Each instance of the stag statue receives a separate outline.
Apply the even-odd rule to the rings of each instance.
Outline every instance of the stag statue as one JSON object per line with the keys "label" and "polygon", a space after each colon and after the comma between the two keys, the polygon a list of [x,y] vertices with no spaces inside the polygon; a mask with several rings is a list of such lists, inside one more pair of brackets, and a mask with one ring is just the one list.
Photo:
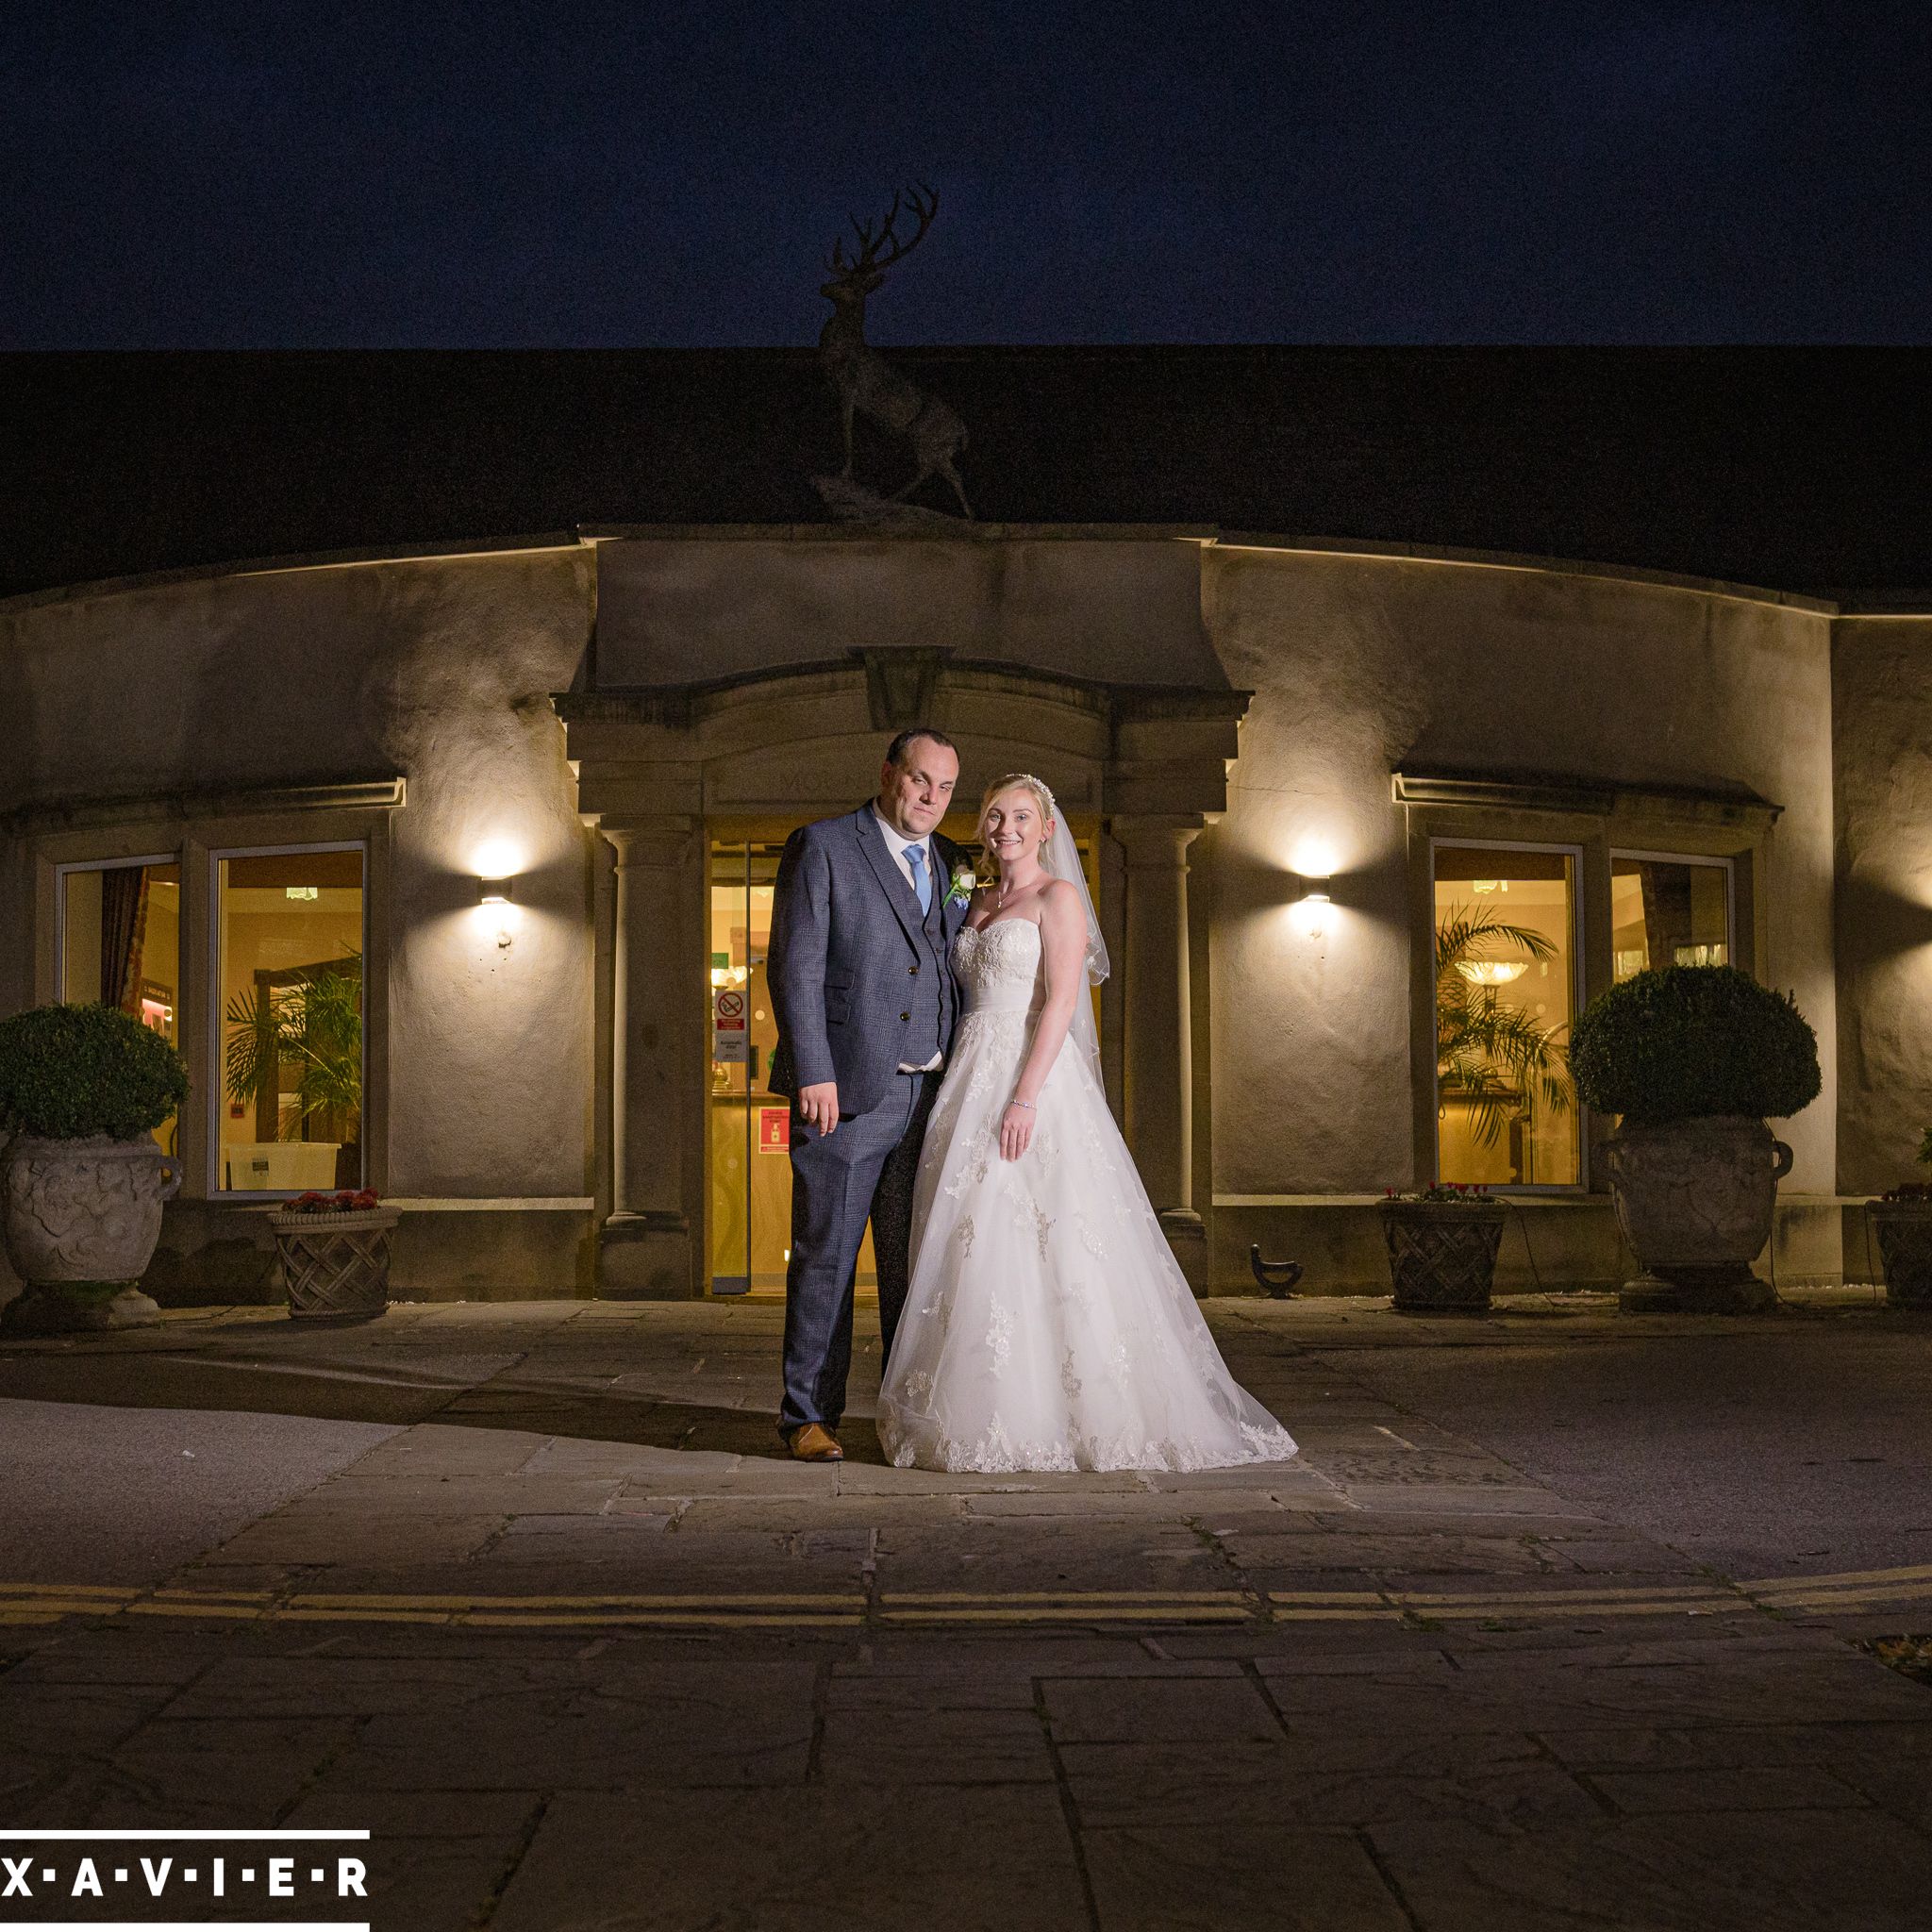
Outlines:
{"label": "stag statue", "polygon": [[[847,503],[901,504],[935,475],[951,486],[964,516],[973,515],[953,458],[967,439],[964,424],[944,403],[926,394],[865,341],[865,303],[883,283],[886,272],[920,243],[937,212],[938,195],[931,189],[921,186],[895,195],[885,220],[877,225],[852,220],[858,250],[849,252],[842,237],[835,241],[826,265],[830,277],[820,290],[834,308],[820,335],[820,358],[840,398],[845,464],[838,481]],[[889,498],[876,498],[853,482],[855,414],[908,441],[918,469],[912,479]],[[895,223],[908,207],[917,225],[908,239],[898,236]]]}

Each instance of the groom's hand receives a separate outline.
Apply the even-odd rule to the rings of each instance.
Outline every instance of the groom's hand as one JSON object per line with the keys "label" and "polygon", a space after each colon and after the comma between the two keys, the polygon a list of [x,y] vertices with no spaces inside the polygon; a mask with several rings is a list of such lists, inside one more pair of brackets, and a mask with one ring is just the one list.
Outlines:
{"label": "groom's hand", "polygon": [[837,1087],[835,1081],[804,1085],[797,1094],[797,1104],[802,1118],[824,1136],[830,1136],[835,1131],[839,1114]]}

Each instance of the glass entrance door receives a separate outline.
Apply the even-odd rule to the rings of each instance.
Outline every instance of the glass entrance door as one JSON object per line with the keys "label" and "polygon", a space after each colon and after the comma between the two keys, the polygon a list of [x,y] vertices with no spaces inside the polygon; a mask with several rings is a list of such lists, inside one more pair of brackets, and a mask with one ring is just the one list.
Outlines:
{"label": "glass entrance door", "polygon": [[[713,1294],[783,1294],[790,1247],[791,1188],[789,1099],[769,1091],[771,1058],[778,1036],[766,969],[779,844],[717,841],[710,848],[708,968],[712,1009],[709,1046],[709,1284]],[[877,1291],[870,1231],[858,1261],[859,1291]]]}

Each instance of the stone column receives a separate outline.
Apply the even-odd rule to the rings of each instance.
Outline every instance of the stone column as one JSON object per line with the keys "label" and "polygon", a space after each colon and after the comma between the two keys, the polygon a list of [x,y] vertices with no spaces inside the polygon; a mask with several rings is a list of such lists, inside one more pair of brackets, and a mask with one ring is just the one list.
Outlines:
{"label": "stone column", "polygon": [[696,1293],[702,1224],[705,1032],[708,1010],[702,929],[704,857],[700,821],[668,816],[601,824],[617,854],[610,1123],[613,1206],[599,1233],[598,1292],[615,1298],[678,1299]]}
{"label": "stone column", "polygon": [[1114,816],[1109,828],[1125,854],[1125,936],[1124,1091],[1125,1136],[1152,1204],[1191,1285],[1203,1287],[1208,1262],[1205,1224],[1192,1201],[1192,1086],[1190,955],[1187,895],[1189,847],[1206,822],[1199,814]]}

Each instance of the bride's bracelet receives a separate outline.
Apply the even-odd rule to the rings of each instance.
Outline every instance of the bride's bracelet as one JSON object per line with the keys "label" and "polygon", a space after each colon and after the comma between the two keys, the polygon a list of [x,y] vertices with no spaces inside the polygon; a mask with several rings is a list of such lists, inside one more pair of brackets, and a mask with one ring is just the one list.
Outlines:
{"label": "bride's bracelet", "polygon": [[1035,1111],[1035,1105],[1015,1098],[1008,1101],[1009,1107],[1016,1107]]}

